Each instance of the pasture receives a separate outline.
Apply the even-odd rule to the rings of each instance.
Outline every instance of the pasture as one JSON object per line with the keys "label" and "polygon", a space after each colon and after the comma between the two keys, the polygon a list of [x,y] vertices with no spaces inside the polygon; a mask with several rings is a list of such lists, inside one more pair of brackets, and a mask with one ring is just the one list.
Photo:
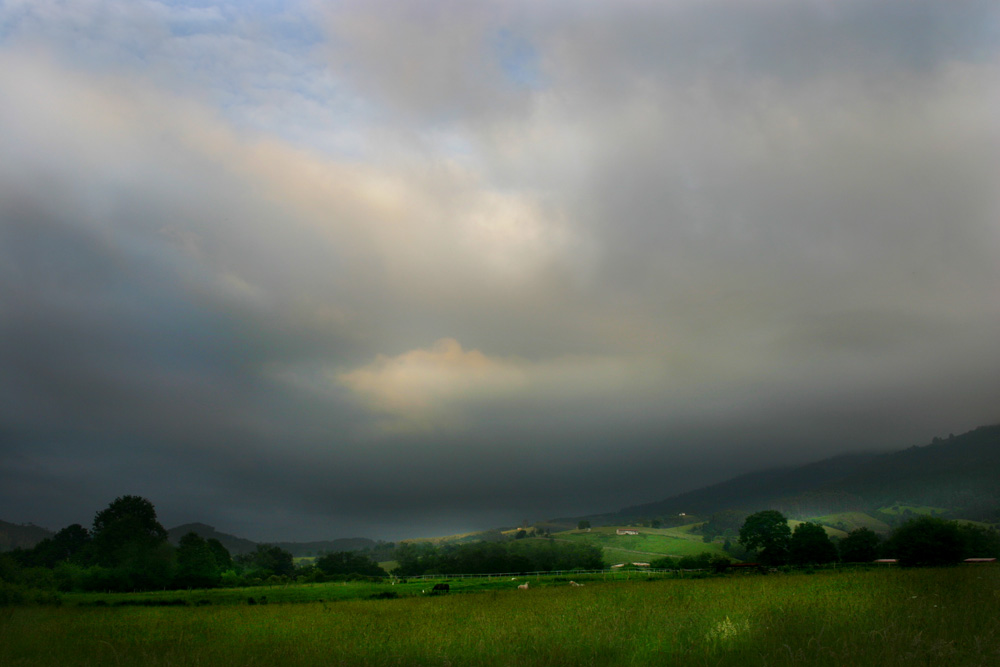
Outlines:
{"label": "pasture", "polygon": [[[0,609],[0,665],[508,665],[889,665],[1000,665],[1000,568],[985,566],[936,569],[829,571],[816,574],[740,575],[695,580],[662,578],[621,580],[587,579],[583,587],[571,587],[564,578],[533,579],[530,590],[516,590],[516,581],[451,581],[452,594],[432,596],[413,590],[399,599],[357,599],[396,586],[365,584],[329,584],[300,588],[250,589],[269,597],[269,604],[249,605],[220,591],[192,592],[191,600],[202,597],[211,604],[169,607],[79,606],[94,599],[69,596],[61,607],[17,607]],[[345,595],[335,600],[329,592],[338,585]],[[295,589],[313,590],[291,602]]]}
{"label": "pasture", "polygon": [[663,556],[681,557],[698,555],[704,552],[726,555],[721,544],[716,542],[706,543],[702,541],[702,536],[679,528],[636,528],[641,532],[637,535],[617,535],[615,526],[604,526],[594,528],[589,531],[574,530],[555,533],[552,537],[556,539],[576,541],[593,544],[603,549],[605,562],[609,565],[622,562],[640,560],[644,561]]}

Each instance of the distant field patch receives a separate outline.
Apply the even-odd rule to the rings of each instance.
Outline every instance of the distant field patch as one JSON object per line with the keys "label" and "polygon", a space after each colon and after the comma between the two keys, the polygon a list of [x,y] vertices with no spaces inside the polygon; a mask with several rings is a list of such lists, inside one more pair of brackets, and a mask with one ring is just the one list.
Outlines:
{"label": "distant field patch", "polygon": [[889,525],[863,512],[845,512],[814,517],[809,520],[844,531],[849,532],[861,528],[867,528],[877,533],[887,533],[891,530]]}
{"label": "distant field patch", "polygon": [[[843,530],[827,525],[822,526],[829,537],[833,537],[842,538],[847,536],[847,532]],[[788,525],[793,531],[799,525],[807,522],[795,520],[788,520]]]}
{"label": "distant field patch", "polygon": [[622,562],[640,560],[644,555],[646,560],[663,556],[675,556],[680,557],[697,555],[705,552],[726,555],[720,543],[704,543],[701,536],[676,528],[638,528],[639,535],[616,535],[617,527],[602,526],[589,531],[568,531],[554,534],[553,538],[571,540],[595,545],[603,549],[605,562],[610,565]]}
{"label": "distant field patch", "polygon": [[927,506],[897,505],[881,507],[878,511],[891,515],[903,515],[908,511],[913,514],[928,515],[933,516],[942,515],[948,511],[948,509],[939,507]]}

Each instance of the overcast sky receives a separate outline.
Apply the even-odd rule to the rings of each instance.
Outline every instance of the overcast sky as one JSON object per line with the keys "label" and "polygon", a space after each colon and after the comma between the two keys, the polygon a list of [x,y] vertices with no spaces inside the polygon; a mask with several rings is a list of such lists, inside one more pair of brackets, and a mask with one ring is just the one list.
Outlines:
{"label": "overcast sky", "polygon": [[993,0],[336,1],[0,0],[0,519],[55,528],[84,523],[119,494],[147,496],[167,527],[194,520],[255,540],[418,537],[605,511],[657,500],[749,470],[861,450],[902,448],[1000,420],[1000,6]]}

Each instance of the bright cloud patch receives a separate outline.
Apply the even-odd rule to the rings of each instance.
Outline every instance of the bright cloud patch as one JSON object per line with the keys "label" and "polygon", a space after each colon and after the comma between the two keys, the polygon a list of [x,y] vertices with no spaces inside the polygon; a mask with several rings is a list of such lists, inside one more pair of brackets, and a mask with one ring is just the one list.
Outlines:
{"label": "bright cloud patch", "polygon": [[471,399],[508,394],[526,385],[528,379],[525,371],[515,362],[492,359],[477,350],[464,350],[455,339],[442,339],[429,349],[418,349],[393,357],[379,355],[372,364],[352,371],[340,374],[337,379],[357,394],[374,410],[423,423],[439,418],[457,403]]}
{"label": "bright cloud patch", "polygon": [[380,355],[369,365],[336,375],[338,382],[347,387],[365,402],[370,409],[397,419],[396,427],[421,427],[462,424],[463,412],[483,403],[499,404],[524,400],[536,403],[542,401],[550,404],[587,402],[621,390],[637,380],[636,365],[618,360],[598,357],[566,357],[548,361],[532,362],[521,359],[490,357],[477,350],[465,350],[455,339],[441,339],[428,349],[418,349],[393,357]]}

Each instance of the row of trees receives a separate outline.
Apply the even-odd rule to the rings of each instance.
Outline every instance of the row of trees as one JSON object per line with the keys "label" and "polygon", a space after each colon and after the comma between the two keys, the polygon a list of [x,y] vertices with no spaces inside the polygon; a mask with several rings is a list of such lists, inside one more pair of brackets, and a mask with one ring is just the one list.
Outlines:
{"label": "row of trees", "polygon": [[90,530],[78,524],[70,525],[31,549],[20,549],[0,556],[0,580],[34,589],[64,590],[144,590],[170,588],[204,588],[222,585],[234,586],[299,579],[319,581],[350,576],[387,576],[369,557],[353,553],[329,554],[304,567],[296,567],[291,553],[275,545],[261,544],[252,552],[234,557],[217,539],[205,539],[193,532],[184,535],[176,547],[169,543],[167,532],[157,519],[155,508],[149,500],[136,496],[121,496],[96,515]]}
{"label": "row of trees", "polygon": [[739,531],[739,542],[754,558],[768,565],[796,564],[800,565],[836,562],[870,562],[880,557],[895,558],[904,566],[953,564],[972,557],[1000,557],[1000,534],[987,527],[924,516],[915,517],[894,529],[886,540],[868,528],[855,529],[836,544],[830,539],[823,527],[815,523],[801,523],[792,531],[786,517],[776,510],[766,510],[748,516]]}
{"label": "row of trees", "polygon": [[397,547],[396,556],[398,568],[393,572],[401,576],[413,576],[425,574],[477,574],[548,571],[580,569],[603,569],[602,549],[593,545],[566,542],[529,540],[516,540],[502,543],[492,542],[477,542],[468,544],[436,546],[429,543],[405,543]]}

